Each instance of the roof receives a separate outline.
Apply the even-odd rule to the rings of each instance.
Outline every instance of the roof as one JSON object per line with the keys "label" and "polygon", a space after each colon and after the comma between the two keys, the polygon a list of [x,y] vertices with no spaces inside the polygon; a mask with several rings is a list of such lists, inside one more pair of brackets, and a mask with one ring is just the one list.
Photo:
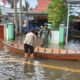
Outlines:
{"label": "roof", "polygon": [[34,9],[30,12],[35,13],[43,13],[47,12],[48,8],[49,3],[50,5],[51,0],[38,0],[38,4],[35,9]]}

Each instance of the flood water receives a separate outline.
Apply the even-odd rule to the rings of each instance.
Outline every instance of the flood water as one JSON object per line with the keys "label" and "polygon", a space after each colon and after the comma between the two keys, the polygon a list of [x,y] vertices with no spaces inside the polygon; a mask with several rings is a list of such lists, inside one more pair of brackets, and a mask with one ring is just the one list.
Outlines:
{"label": "flood water", "polygon": [[67,45],[62,45],[52,44],[54,45],[50,47],[52,48],[57,49],[62,49],[75,50],[80,50],[80,40],[75,40],[71,39],[73,40],[69,40]]}
{"label": "flood water", "polygon": [[[75,60],[77,61],[71,60],[64,60],[48,59],[44,59],[40,58],[40,59],[38,58],[37,60],[37,58],[33,60],[30,60],[30,59],[27,61],[24,60],[24,57],[21,57],[17,55],[14,55],[8,50],[3,47],[0,47],[0,80],[80,80],[80,60]],[[70,40],[68,43],[68,47],[66,48],[71,49],[80,50],[80,44],[79,40]],[[65,46],[59,46],[55,45],[54,47],[53,45],[53,48],[57,48],[64,49],[67,47]],[[22,43],[23,40],[22,38],[22,41],[18,42],[21,43]]]}
{"label": "flood water", "polygon": [[[61,45],[55,44],[50,45],[50,43],[48,48],[61,49],[76,50],[80,50],[80,38],[76,39],[77,38],[72,39],[74,38],[68,40],[68,44],[67,45],[65,44]],[[25,36],[24,34],[22,37],[16,37],[17,44],[23,44],[23,43]],[[37,38],[37,43],[39,47],[41,44],[40,38]]]}
{"label": "flood water", "polygon": [[19,57],[21,56],[10,54],[12,53],[7,50],[1,49],[0,50],[0,80],[80,80],[80,62],[79,60],[75,61],[67,60],[63,60],[47,59],[40,59],[38,58],[37,60],[37,58],[33,60],[30,60],[30,59],[27,61],[24,60],[24,57]]}

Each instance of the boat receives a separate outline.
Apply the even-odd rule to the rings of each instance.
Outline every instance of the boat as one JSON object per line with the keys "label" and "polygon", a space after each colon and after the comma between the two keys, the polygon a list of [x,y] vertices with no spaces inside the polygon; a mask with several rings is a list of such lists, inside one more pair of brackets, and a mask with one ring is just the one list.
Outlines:
{"label": "boat", "polygon": [[[68,60],[80,60],[80,51],[76,50],[69,50],[59,49],[47,48],[37,47],[36,46],[35,51],[34,57],[37,58],[35,57],[40,58],[51,59],[55,59]],[[9,43],[5,42],[7,41],[2,41],[6,48],[13,53],[16,54],[20,56],[24,56],[24,51],[23,44]]]}

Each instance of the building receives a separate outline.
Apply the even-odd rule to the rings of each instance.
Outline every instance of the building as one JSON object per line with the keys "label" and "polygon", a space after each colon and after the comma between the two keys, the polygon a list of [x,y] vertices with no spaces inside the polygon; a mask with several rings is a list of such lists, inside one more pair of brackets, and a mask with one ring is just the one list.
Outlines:
{"label": "building", "polygon": [[[28,19],[31,24],[35,26],[38,26],[38,27],[44,24],[43,24],[48,22],[48,13],[47,12],[48,11],[48,6],[50,4],[51,0],[38,0],[38,4],[35,9],[31,9],[31,10],[29,10],[28,14],[26,15],[26,11],[22,11],[23,14],[25,14],[23,15],[23,19]],[[11,9],[11,8],[7,8],[3,6],[1,8],[2,9],[2,14],[8,14],[9,15],[15,16],[13,15],[14,14],[14,9]],[[17,9],[17,13],[19,13],[20,12],[19,9]],[[25,16],[27,16],[25,17]],[[27,17],[28,16],[28,17]]]}
{"label": "building", "polygon": [[44,25],[43,24],[48,22],[48,6],[51,2],[51,0],[38,0],[38,4],[35,9],[30,10],[29,15],[33,17],[33,20],[29,22],[33,23],[31,24],[36,24],[38,26]]}
{"label": "building", "polygon": [[[67,24],[67,31],[68,33],[68,28],[70,32],[72,37],[80,38],[80,0],[66,0],[68,7],[68,11]],[[71,16],[75,17],[71,20],[73,21],[70,21],[70,18]]]}

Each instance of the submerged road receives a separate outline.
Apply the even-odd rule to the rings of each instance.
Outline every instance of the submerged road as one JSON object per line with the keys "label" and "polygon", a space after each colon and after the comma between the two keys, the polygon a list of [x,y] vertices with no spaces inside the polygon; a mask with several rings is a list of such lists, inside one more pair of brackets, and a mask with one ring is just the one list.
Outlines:
{"label": "submerged road", "polygon": [[62,60],[46,59],[37,59],[37,58],[33,60],[30,60],[30,59],[27,61],[25,61],[23,57],[20,57],[16,55],[12,55],[11,52],[10,52],[6,50],[1,50],[0,53],[0,80],[79,80],[80,78],[80,61],[76,61]]}
{"label": "submerged road", "polygon": [[24,60],[11,58],[4,58],[0,57],[0,60],[2,60],[14,62],[18,62],[18,63],[31,65],[37,66],[41,66],[47,68],[53,69],[64,70],[77,73],[80,73],[80,70],[79,69],[71,68],[63,67],[52,65],[44,64],[40,64],[34,63],[37,61],[33,60],[34,61],[30,60],[26,61]]}
{"label": "submerged road", "polygon": [[[75,60],[61,60],[51,59],[47,59],[37,58],[32,61],[32,60],[25,61],[24,58],[14,54],[14,55],[9,51],[3,48],[2,47],[1,45],[0,50],[0,80],[80,80],[80,62],[79,60],[73,61]],[[23,38],[21,39],[17,39],[17,41],[19,42],[17,43],[21,43],[23,42]],[[76,47],[75,49],[79,49],[80,51],[80,46],[78,46],[78,48]],[[22,40],[20,41],[18,41],[18,40]]]}

